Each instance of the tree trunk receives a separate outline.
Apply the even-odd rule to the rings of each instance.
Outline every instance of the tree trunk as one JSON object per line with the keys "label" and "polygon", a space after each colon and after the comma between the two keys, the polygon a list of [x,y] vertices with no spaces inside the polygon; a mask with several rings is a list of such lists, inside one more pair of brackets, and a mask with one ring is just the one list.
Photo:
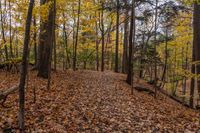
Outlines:
{"label": "tree trunk", "polygon": [[129,43],[129,57],[128,68],[127,83],[131,85],[133,84],[133,74],[134,76],[133,71],[133,51],[135,40],[135,0],[132,1],[132,6],[131,21],[130,28]]}
{"label": "tree trunk", "polygon": [[104,34],[105,34],[104,31],[104,5],[103,1],[101,1],[101,5],[102,9],[101,14],[101,30],[102,44],[102,49],[101,53],[102,51],[101,55],[102,53],[101,57],[102,55],[101,60],[101,69],[102,73],[104,70],[104,51],[105,53],[104,48],[105,43]]}
{"label": "tree trunk", "polygon": [[[193,45],[192,56],[192,60],[193,62],[196,61],[198,53],[197,51],[199,50],[195,48],[199,48],[198,44],[199,44],[200,39],[199,34],[200,36],[200,32],[199,28],[200,30],[199,24],[200,26],[200,7],[196,1],[194,4],[193,19]],[[194,98],[195,82],[195,77],[192,77],[191,79],[190,94],[190,99],[189,103],[191,108],[193,108],[194,104]],[[191,69],[192,74],[195,74],[195,64],[192,64],[192,71]]]}
{"label": "tree trunk", "polygon": [[9,35],[10,39],[9,37],[10,41],[10,57],[13,58],[13,51],[12,48],[13,50],[12,45],[12,20],[11,7],[11,2],[10,1],[12,0],[9,0]]}
{"label": "tree trunk", "polygon": [[[52,58],[50,57],[51,55],[51,46],[53,42],[52,41],[53,34],[52,33],[53,27],[52,29],[53,25],[53,20],[54,18],[53,13],[54,15],[53,10],[53,8],[52,10],[53,5],[50,5],[49,14],[48,13],[48,18],[47,22],[41,22],[40,32],[39,45],[39,54],[40,58],[39,56],[38,69],[38,76],[44,78],[48,78],[49,73],[48,66],[49,62],[49,58]],[[45,1],[42,0],[41,3],[41,4],[45,4]]]}
{"label": "tree trunk", "polygon": [[166,34],[165,43],[165,59],[164,68],[161,80],[162,81],[161,86],[162,87],[164,87],[165,83],[165,80],[167,68],[168,54],[168,27],[166,27],[166,29],[165,36]]}
{"label": "tree trunk", "polygon": [[25,34],[24,41],[23,55],[22,60],[22,65],[20,77],[19,92],[19,128],[21,133],[24,133],[25,131],[25,124],[24,119],[25,109],[24,111],[25,103],[25,84],[27,72],[27,68],[28,64],[27,60],[28,54],[28,47],[30,40],[30,29],[31,25],[32,13],[34,2],[34,0],[30,0],[28,11],[26,22]]}
{"label": "tree trunk", "polygon": [[[99,71],[99,48],[98,35],[98,29],[97,22],[95,22],[95,32],[96,36],[95,36],[96,50],[96,70]],[[96,12],[94,13],[96,14]],[[95,16],[96,16],[97,15],[95,15]]]}
{"label": "tree trunk", "polygon": [[116,25],[116,41],[115,56],[115,72],[118,72],[118,63],[119,57],[118,59],[119,53],[119,12],[120,8],[119,5],[120,7],[119,0],[117,0],[117,10]]}
{"label": "tree trunk", "polygon": [[[185,68],[184,66],[185,70],[188,70],[188,50],[189,44],[187,42],[186,52],[185,63],[186,61],[185,66]],[[183,83],[184,81],[183,86],[183,95],[187,94],[186,93],[187,77],[185,76],[184,75],[184,79]]]}
{"label": "tree trunk", "polygon": [[157,64],[156,55],[157,51],[156,53],[157,49],[157,25],[158,11],[158,0],[156,0],[155,15],[155,29],[154,42],[155,40],[154,44],[155,42],[154,47],[154,59],[155,57],[154,66],[154,79],[155,93],[155,98],[157,94]]}
{"label": "tree trunk", "polygon": [[53,40],[49,40],[52,42],[50,45],[50,56],[48,62],[48,77],[47,90],[51,89],[50,88],[51,78],[51,67],[52,55],[52,51],[53,43],[54,43],[55,46],[55,26],[56,12],[56,0],[53,0],[53,5],[52,6],[54,7],[52,7],[50,12],[52,12],[54,13],[50,15],[54,15],[52,17],[52,23],[53,21],[52,27],[49,28],[51,28],[50,32],[51,30],[50,34],[54,37],[50,38]]}
{"label": "tree trunk", "polygon": [[[65,49],[66,59],[66,64],[65,62],[66,68],[70,68],[71,64],[70,66],[70,61],[68,53],[68,36],[66,32],[66,24],[64,21],[63,28],[64,40],[63,40],[65,45]],[[63,16],[64,18],[64,13]],[[68,64],[68,65],[67,66],[67,64]]]}
{"label": "tree trunk", "polygon": [[36,19],[35,15],[33,21],[34,29],[34,33],[33,37],[34,43],[34,55],[35,63],[35,67],[37,64],[37,55],[38,57],[37,52],[37,34],[36,23]]}
{"label": "tree trunk", "polygon": [[57,68],[57,62],[56,49],[56,44],[57,46],[56,39],[56,1],[54,0],[54,10],[53,8],[54,12],[53,10],[54,14],[53,22],[54,20],[53,25],[53,38],[52,36],[53,40],[53,44],[54,48],[53,46],[54,50],[54,69],[56,72]]}
{"label": "tree trunk", "polygon": [[[194,14],[193,19],[194,19],[193,22],[194,25],[193,26],[194,34],[193,32],[194,36],[193,34],[194,38],[193,43],[195,51],[195,61],[200,61],[200,51],[199,53],[200,45],[200,7],[199,2],[195,2],[194,5],[194,12],[193,16]],[[198,94],[200,98],[200,81],[198,78],[197,82]],[[199,74],[200,74],[200,63],[196,64],[196,73]]]}
{"label": "tree trunk", "polygon": [[75,43],[75,47],[74,51],[75,49],[74,53],[73,66],[73,67],[74,72],[77,68],[76,69],[77,61],[77,50],[78,40],[79,32],[80,18],[81,4],[81,0],[79,0],[78,3],[78,18],[77,23],[76,36]]}
{"label": "tree trunk", "polygon": [[[143,76],[143,69],[144,69],[143,65],[144,65],[143,61],[144,57],[143,58],[144,54],[143,56],[144,52],[145,42],[145,31],[142,36],[142,42],[141,46],[140,59],[140,68],[139,77],[142,78]],[[144,29],[144,28],[143,27],[143,29]]]}

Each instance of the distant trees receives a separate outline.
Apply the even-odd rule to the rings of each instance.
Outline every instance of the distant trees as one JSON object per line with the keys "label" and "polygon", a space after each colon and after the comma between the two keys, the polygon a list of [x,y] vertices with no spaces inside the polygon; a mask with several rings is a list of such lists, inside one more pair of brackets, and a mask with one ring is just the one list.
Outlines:
{"label": "distant trees", "polygon": [[[133,84],[133,75],[144,79],[153,84],[155,88],[160,87],[167,90],[172,96],[180,95],[182,101],[189,101],[187,97],[189,85],[191,84],[191,103],[193,102],[192,97],[196,98],[195,79],[198,79],[198,90],[200,93],[200,82],[197,77],[200,71],[198,63],[198,43],[197,35],[199,30],[198,27],[197,11],[198,4],[195,5],[194,18],[194,52],[193,64],[192,62],[192,43],[193,34],[191,22],[192,18],[192,11],[187,9],[192,6],[189,6],[185,2],[166,1],[162,2],[158,0],[153,1],[151,0],[123,0],[95,0],[89,1],[73,0],[69,1],[57,0],[54,6],[54,0],[36,0],[33,20],[33,27],[31,28],[30,55],[30,64],[36,64],[39,77],[47,78],[50,77],[51,65],[54,64],[54,69],[71,69],[75,70],[80,69],[102,70],[100,71],[110,70],[127,74],[127,83]],[[0,43],[2,44],[0,48],[1,64],[3,67],[19,60],[21,63],[22,51],[21,47],[23,43],[21,40],[24,31],[23,15],[27,5],[27,1],[13,0],[4,0],[0,2]],[[191,77],[195,81],[188,82]],[[181,87],[181,94],[178,93]]]}

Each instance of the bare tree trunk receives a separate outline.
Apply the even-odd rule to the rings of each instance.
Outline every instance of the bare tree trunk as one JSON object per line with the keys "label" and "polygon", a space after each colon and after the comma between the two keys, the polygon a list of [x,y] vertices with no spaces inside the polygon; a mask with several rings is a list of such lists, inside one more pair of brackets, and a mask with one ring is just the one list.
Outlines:
{"label": "bare tree trunk", "polygon": [[[194,25],[193,24],[194,28],[194,41],[193,43],[195,51],[195,61],[200,61],[200,51],[199,53],[200,45],[200,7],[199,2],[195,2],[194,5],[194,17],[193,15],[194,23],[193,21]],[[200,80],[198,79],[197,81],[197,85],[199,98],[200,98]],[[199,74],[200,74],[200,63],[196,64],[196,73]]]}
{"label": "bare tree trunk", "polygon": [[49,40],[52,42],[50,45],[50,56],[48,62],[48,77],[47,90],[50,90],[50,87],[51,83],[50,85],[51,81],[51,67],[52,55],[52,51],[53,43],[56,43],[55,42],[54,38],[55,40],[55,26],[56,12],[56,0],[53,0],[53,7],[51,7],[50,12],[54,13],[50,15],[52,15],[52,19],[50,19],[53,23],[52,22],[52,27],[49,28],[51,28],[50,32],[51,31],[50,33],[53,37],[54,35],[54,37],[50,38],[53,40]]}
{"label": "bare tree trunk", "polygon": [[165,83],[166,72],[167,70],[168,56],[168,27],[166,27],[166,32],[165,33],[166,37],[165,42],[165,59],[164,68],[161,80],[162,81],[161,86],[162,87],[164,87]]}
{"label": "bare tree trunk", "polygon": [[12,45],[12,20],[11,7],[11,0],[9,0],[9,32],[10,36],[9,34],[10,40],[10,57],[13,58],[13,51],[12,48],[13,50]]}
{"label": "bare tree trunk", "polygon": [[118,72],[118,63],[119,57],[118,59],[119,53],[119,15],[120,5],[119,0],[117,0],[117,10],[116,25],[116,41],[115,56],[115,72]]}
{"label": "bare tree trunk", "polygon": [[[130,28],[129,43],[129,57],[128,68],[127,83],[131,85],[133,85],[133,74],[134,76],[133,69],[133,52],[135,40],[135,0],[132,1],[132,6],[131,21]],[[133,94],[133,91],[132,92]]]}
{"label": "bare tree trunk", "polygon": [[[194,2],[193,20],[193,45],[192,56],[192,60],[193,62],[196,61],[198,53],[199,48],[198,44],[199,46],[200,36],[199,38],[200,32],[199,34],[200,28],[199,30],[200,26],[199,28],[200,22],[200,5],[196,2]],[[190,94],[190,99],[189,103],[191,108],[193,108],[194,104],[194,98],[195,82],[195,77],[192,77],[191,79]],[[195,64],[192,64],[192,71],[191,69],[192,74],[195,74]],[[199,88],[199,85],[198,86]]]}
{"label": "bare tree trunk", "polygon": [[101,53],[102,51],[101,55],[102,53],[101,57],[102,55],[101,60],[101,70],[103,73],[104,69],[104,55],[105,51],[104,50],[105,41],[104,34],[105,36],[104,29],[104,5],[103,1],[101,1],[101,5],[102,9],[101,14],[101,19],[100,17],[101,21],[100,20],[101,24],[101,30],[102,44],[102,50]]}
{"label": "bare tree trunk", "polygon": [[[188,49],[189,45],[188,47],[189,44],[187,42],[186,53],[185,62],[186,62],[184,67],[187,71],[188,69]],[[184,75],[183,88],[183,95],[187,94],[186,93],[187,77],[185,76]]]}
{"label": "bare tree trunk", "polygon": [[142,65],[144,65],[143,61],[144,57],[143,58],[144,54],[143,56],[144,52],[145,42],[145,31],[142,36],[142,42],[141,46],[140,59],[140,68],[139,77],[142,78],[143,78],[143,72],[144,66]]}
{"label": "bare tree trunk", "polygon": [[[49,62],[49,58],[51,58],[52,47],[51,46],[53,42],[52,38],[53,36],[52,32],[53,28],[52,29],[53,25],[53,18],[54,20],[53,12],[53,8],[52,10],[53,5],[50,5],[49,10],[48,18],[47,22],[41,22],[41,27],[39,42],[39,57],[40,55],[38,66],[38,76],[44,78],[48,78],[49,72],[48,66]],[[47,2],[49,1],[44,1],[42,0],[41,3],[42,4],[46,4],[43,2]]]}
{"label": "bare tree trunk", "polygon": [[157,25],[158,11],[158,0],[156,0],[155,15],[155,31],[154,42],[155,40],[154,44],[155,42],[154,47],[154,55],[155,61],[153,62],[155,63],[154,66],[155,64],[154,68],[155,66],[154,71],[154,80],[155,92],[155,96],[154,94],[155,98],[157,94],[157,64],[156,55],[157,51],[156,53],[157,49]]}
{"label": "bare tree trunk", "polygon": [[54,53],[54,69],[56,72],[57,68],[57,61],[56,48],[56,35],[54,31],[53,35],[53,39],[54,37],[53,42],[53,47],[54,51],[53,49]]}
{"label": "bare tree trunk", "polygon": [[22,61],[22,65],[20,77],[19,92],[19,124],[20,132],[23,133],[25,132],[25,128],[24,115],[25,109],[24,111],[25,103],[25,84],[27,72],[27,68],[28,64],[27,62],[28,52],[28,47],[30,40],[30,29],[31,25],[32,13],[34,2],[34,0],[30,0],[28,11],[26,22],[26,27],[25,32],[24,43],[23,54]]}
{"label": "bare tree trunk", "polygon": [[[128,48],[128,35],[129,35],[128,31],[129,27],[128,29],[129,25],[129,18],[128,20],[129,16],[128,14],[129,12],[128,8],[127,10],[126,8],[125,17],[126,21],[124,23],[124,34],[123,49],[123,56],[122,67],[122,71],[123,73],[127,73],[127,68],[128,64],[127,60],[128,62],[128,52],[127,54]],[[126,7],[127,5],[127,0],[126,2]]]}
{"label": "bare tree trunk", "polygon": [[[64,41],[65,47],[66,61],[66,68],[69,68],[71,65],[68,53],[68,36],[66,32],[66,24],[64,21],[63,27]],[[64,13],[63,16],[64,18]],[[67,64],[68,64],[68,65],[67,66]]]}
{"label": "bare tree trunk", "polygon": [[[191,79],[190,92],[190,97],[189,104],[192,109],[194,105],[194,97],[195,83],[195,77],[192,77]],[[196,65],[192,64],[192,69],[191,71],[194,75],[195,73],[195,66]],[[195,60],[195,50],[193,45],[193,53],[192,56],[194,62]]]}
{"label": "bare tree trunk", "polygon": [[37,55],[38,57],[37,52],[37,34],[36,23],[36,19],[35,15],[33,21],[34,29],[34,33],[33,37],[34,43],[34,53],[35,63],[35,67],[37,64]]}
{"label": "bare tree trunk", "polygon": [[76,69],[77,61],[77,50],[78,40],[79,32],[80,18],[81,4],[81,0],[79,0],[78,3],[78,16],[77,23],[76,36],[75,43],[75,47],[74,51],[75,49],[74,53],[73,66],[73,67],[74,72],[77,68]]}
{"label": "bare tree trunk", "polygon": [[53,32],[53,41],[54,55],[54,69],[56,72],[57,68],[57,62],[56,49],[56,44],[57,46],[56,39],[56,1],[54,1],[54,22],[53,29],[54,27]]}

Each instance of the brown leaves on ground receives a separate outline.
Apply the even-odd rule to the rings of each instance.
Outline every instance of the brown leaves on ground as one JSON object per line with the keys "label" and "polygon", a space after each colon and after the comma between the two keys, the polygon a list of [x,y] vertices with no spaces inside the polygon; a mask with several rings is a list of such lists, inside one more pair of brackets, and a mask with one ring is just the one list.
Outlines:
{"label": "brown leaves on ground", "polygon": [[[134,95],[130,95],[131,87],[125,83],[126,76],[122,74],[117,74],[110,72],[103,72],[105,73],[90,71],[79,71],[75,72],[71,71],[66,71],[62,72],[60,71],[53,74],[51,90],[46,90],[46,81],[37,77],[35,72],[30,73],[29,86],[26,91],[26,128],[27,132],[54,132],[58,133],[73,132],[86,132],[90,133],[101,132],[168,132],[200,132],[200,114],[196,111],[186,108],[170,99],[160,94],[157,99],[146,93],[134,91]],[[13,107],[11,108],[4,108],[0,107],[0,132],[4,130],[17,132],[18,94],[11,94],[5,104]],[[18,75],[10,75],[5,76],[5,73],[1,73],[0,77],[1,81],[0,88],[7,88],[18,83]],[[33,103],[34,96],[33,89],[36,88],[36,103]]]}

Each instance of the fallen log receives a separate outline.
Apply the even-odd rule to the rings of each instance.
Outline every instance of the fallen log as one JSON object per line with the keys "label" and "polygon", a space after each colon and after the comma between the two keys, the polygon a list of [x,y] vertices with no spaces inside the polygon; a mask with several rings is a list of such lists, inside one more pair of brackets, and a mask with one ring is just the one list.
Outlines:
{"label": "fallen log", "polygon": [[17,91],[19,87],[18,86],[14,86],[10,88],[2,91],[0,91],[0,100],[3,100],[1,103],[2,106],[7,108],[8,107],[3,104],[6,102],[8,95],[12,94],[16,91]]}
{"label": "fallen log", "polygon": [[182,99],[176,96],[171,95],[166,91],[160,88],[158,90],[163,94],[167,96],[173,100],[181,104],[186,107],[191,108],[188,103],[187,103],[182,100],[180,100]]}
{"label": "fallen log", "polygon": [[137,87],[134,87],[137,91],[142,92],[146,92],[150,94],[154,94],[154,90],[153,92],[152,90],[145,87],[139,86],[135,86]]}
{"label": "fallen log", "polygon": [[5,97],[13,93],[17,90],[18,90],[19,87],[18,86],[14,86],[10,88],[2,91],[0,91],[0,100],[4,99]]}

